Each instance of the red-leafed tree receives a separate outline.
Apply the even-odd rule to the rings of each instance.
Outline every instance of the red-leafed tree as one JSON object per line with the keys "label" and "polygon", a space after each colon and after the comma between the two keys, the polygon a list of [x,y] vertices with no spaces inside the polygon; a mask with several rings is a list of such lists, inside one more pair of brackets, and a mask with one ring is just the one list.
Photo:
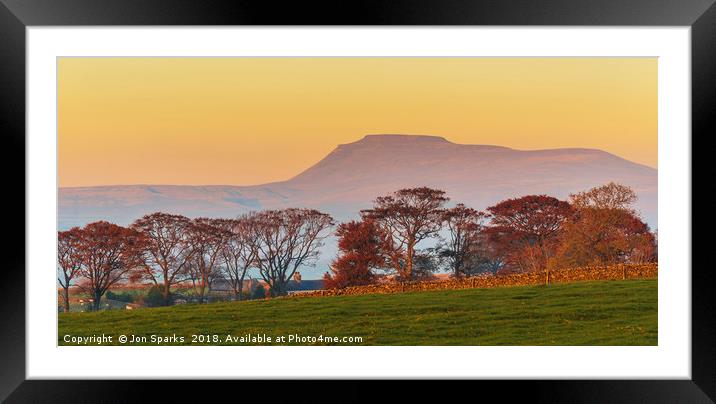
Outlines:
{"label": "red-leafed tree", "polygon": [[329,273],[324,274],[324,289],[336,289],[351,286],[368,285],[376,282],[377,276],[374,270],[384,268],[386,264],[385,247],[386,249],[387,236],[373,220],[369,219],[358,221],[352,221],[340,224],[335,234],[339,238],[338,242],[339,256],[332,262]]}
{"label": "red-leafed tree", "polygon": [[83,282],[78,282],[78,286],[93,297],[93,309],[98,310],[100,306],[100,300],[107,290],[113,285],[126,277],[129,272],[138,268],[143,263],[142,250],[143,238],[137,231],[104,221],[89,223],[78,232],[77,244],[80,251],[82,265],[78,274],[83,278]]}
{"label": "red-leafed tree", "polygon": [[656,260],[656,239],[649,226],[640,219],[637,212],[631,207],[637,198],[636,193],[630,188],[620,184],[610,183],[603,186],[593,188],[587,191],[571,195],[570,200],[576,211],[575,215],[563,225],[558,256],[553,260],[554,266],[569,267],[589,265],[607,265],[611,264],[651,262]]}
{"label": "red-leafed tree", "polygon": [[191,246],[191,257],[187,266],[188,274],[193,286],[194,292],[198,298],[199,303],[203,303],[207,292],[211,282],[218,274],[221,261],[221,254],[231,234],[223,225],[223,219],[198,218],[192,220],[187,230],[188,241]]}
{"label": "red-leafed tree", "polygon": [[269,210],[253,213],[249,218],[255,237],[251,237],[252,246],[256,254],[256,265],[262,278],[269,287],[270,296],[281,296],[287,293],[287,284],[294,275],[299,267],[314,265],[319,256],[319,250],[334,223],[330,215],[311,209],[303,209],[291,208],[280,210]]}
{"label": "red-leafed tree", "polygon": [[63,304],[64,312],[70,312],[69,299],[69,290],[72,280],[79,274],[82,264],[82,251],[80,247],[80,243],[81,231],[77,226],[69,230],[58,232],[58,265],[61,273],[58,273],[58,281],[63,290]]}
{"label": "red-leafed tree", "polygon": [[171,286],[183,280],[186,275],[191,256],[192,247],[188,235],[188,231],[191,221],[187,217],[157,212],[143,217],[132,223],[131,228],[141,233],[145,241],[142,245],[143,261],[142,270],[136,273],[151,281],[162,288],[162,294],[165,304],[169,303]]}
{"label": "red-leafed tree", "polygon": [[389,246],[388,255],[392,266],[401,280],[407,280],[412,279],[414,262],[416,251],[416,245],[423,240],[436,236],[441,228],[443,217],[443,206],[450,199],[445,196],[445,191],[423,187],[418,188],[402,189],[386,196],[379,197],[375,200],[373,209],[361,211],[363,218],[374,220],[388,236]]}
{"label": "red-leafed tree", "polygon": [[540,271],[546,268],[547,260],[554,255],[558,240],[559,231],[564,221],[572,215],[573,211],[569,203],[546,195],[530,195],[519,198],[505,200],[487,209],[490,214],[490,225],[485,229],[498,254],[502,257],[504,269],[518,272],[535,271]]}

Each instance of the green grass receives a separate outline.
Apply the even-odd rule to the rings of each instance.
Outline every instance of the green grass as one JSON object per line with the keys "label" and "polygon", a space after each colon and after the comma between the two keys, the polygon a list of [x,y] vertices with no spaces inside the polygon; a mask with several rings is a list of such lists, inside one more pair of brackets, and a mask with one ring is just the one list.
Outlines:
{"label": "green grass", "polygon": [[115,344],[119,334],[145,336],[148,340],[144,345],[152,345],[150,335],[170,336],[174,334],[185,338],[183,344],[192,344],[192,334],[217,335],[222,345],[227,335],[265,334],[272,336],[295,334],[306,336],[358,336],[364,339],[359,345],[657,345],[657,279],[643,280],[581,282],[561,285],[415,292],[401,294],[295,298],[179,306],[128,311],[110,311],[86,313],[60,313],[58,343],[65,346],[64,336],[112,335]]}

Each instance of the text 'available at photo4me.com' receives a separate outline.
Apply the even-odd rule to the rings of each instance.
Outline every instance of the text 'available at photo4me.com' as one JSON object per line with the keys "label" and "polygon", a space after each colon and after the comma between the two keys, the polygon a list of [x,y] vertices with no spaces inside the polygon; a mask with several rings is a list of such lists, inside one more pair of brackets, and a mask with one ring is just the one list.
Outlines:
{"label": "text 'available at photo4me.com'", "polygon": [[160,335],[156,334],[146,335],[122,334],[117,335],[107,334],[84,336],[66,334],[61,338],[65,345],[77,345],[81,346],[90,345],[211,345],[256,345],[289,344],[346,345],[358,345],[363,342],[363,338],[359,336],[352,336],[316,335],[286,334],[272,335],[264,333],[242,335],[220,334]]}

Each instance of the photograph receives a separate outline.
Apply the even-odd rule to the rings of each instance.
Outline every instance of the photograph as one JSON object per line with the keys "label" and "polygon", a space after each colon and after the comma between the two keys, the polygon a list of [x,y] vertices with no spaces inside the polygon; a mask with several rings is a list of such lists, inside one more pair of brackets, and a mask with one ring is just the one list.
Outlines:
{"label": "photograph", "polygon": [[420,346],[659,346],[658,303],[658,57],[310,57],[67,57],[57,57],[57,346],[275,345]]}
{"label": "photograph", "polygon": [[[703,171],[693,164],[710,133],[716,93],[716,0],[669,0],[656,4],[640,0],[359,2],[355,4],[236,2],[69,0],[0,0],[0,130],[4,139],[8,238],[0,308],[4,329],[0,336],[0,402],[142,402],[160,392],[163,402],[191,402],[229,396],[240,400],[357,402],[429,400],[495,395],[509,402],[714,403],[714,272],[698,261],[707,238],[693,236],[708,216],[698,215]],[[420,382],[418,389],[372,389],[371,382]],[[428,381],[454,381],[449,389],[428,387]]]}

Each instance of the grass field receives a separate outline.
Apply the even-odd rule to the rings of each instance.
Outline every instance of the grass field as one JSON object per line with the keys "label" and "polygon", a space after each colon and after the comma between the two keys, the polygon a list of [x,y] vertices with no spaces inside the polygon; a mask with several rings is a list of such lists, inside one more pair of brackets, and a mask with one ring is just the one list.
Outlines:
{"label": "grass field", "polygon": [[[86,313],[60,313],[58,343],[62,345],[74,345],[63,341],[66,336],[112,335],[115,345],[119,334],[141,336],[139,345],[154,345],[151,335],[166,337],[174,335],[184,337],[184,342],[161,343],[167,345],[202,344],[191,335],[208,335],[208,345],[257,345],[225,340],[228,335],[239,338],[248,334],[265,334],[274,338],[281,335],[320,336],[337,337],[352,336],[363,337],[361,342],[337,343],[343,345],[657,345],[657,279],[643,280],[585,282],[558,285],[436,291],[378,295],[292,298],[198,305],[189,305],[128,311],[109,311]],[[285,342],[280,345],[327,345],[335,342],[317,341],[307,343]]]}

